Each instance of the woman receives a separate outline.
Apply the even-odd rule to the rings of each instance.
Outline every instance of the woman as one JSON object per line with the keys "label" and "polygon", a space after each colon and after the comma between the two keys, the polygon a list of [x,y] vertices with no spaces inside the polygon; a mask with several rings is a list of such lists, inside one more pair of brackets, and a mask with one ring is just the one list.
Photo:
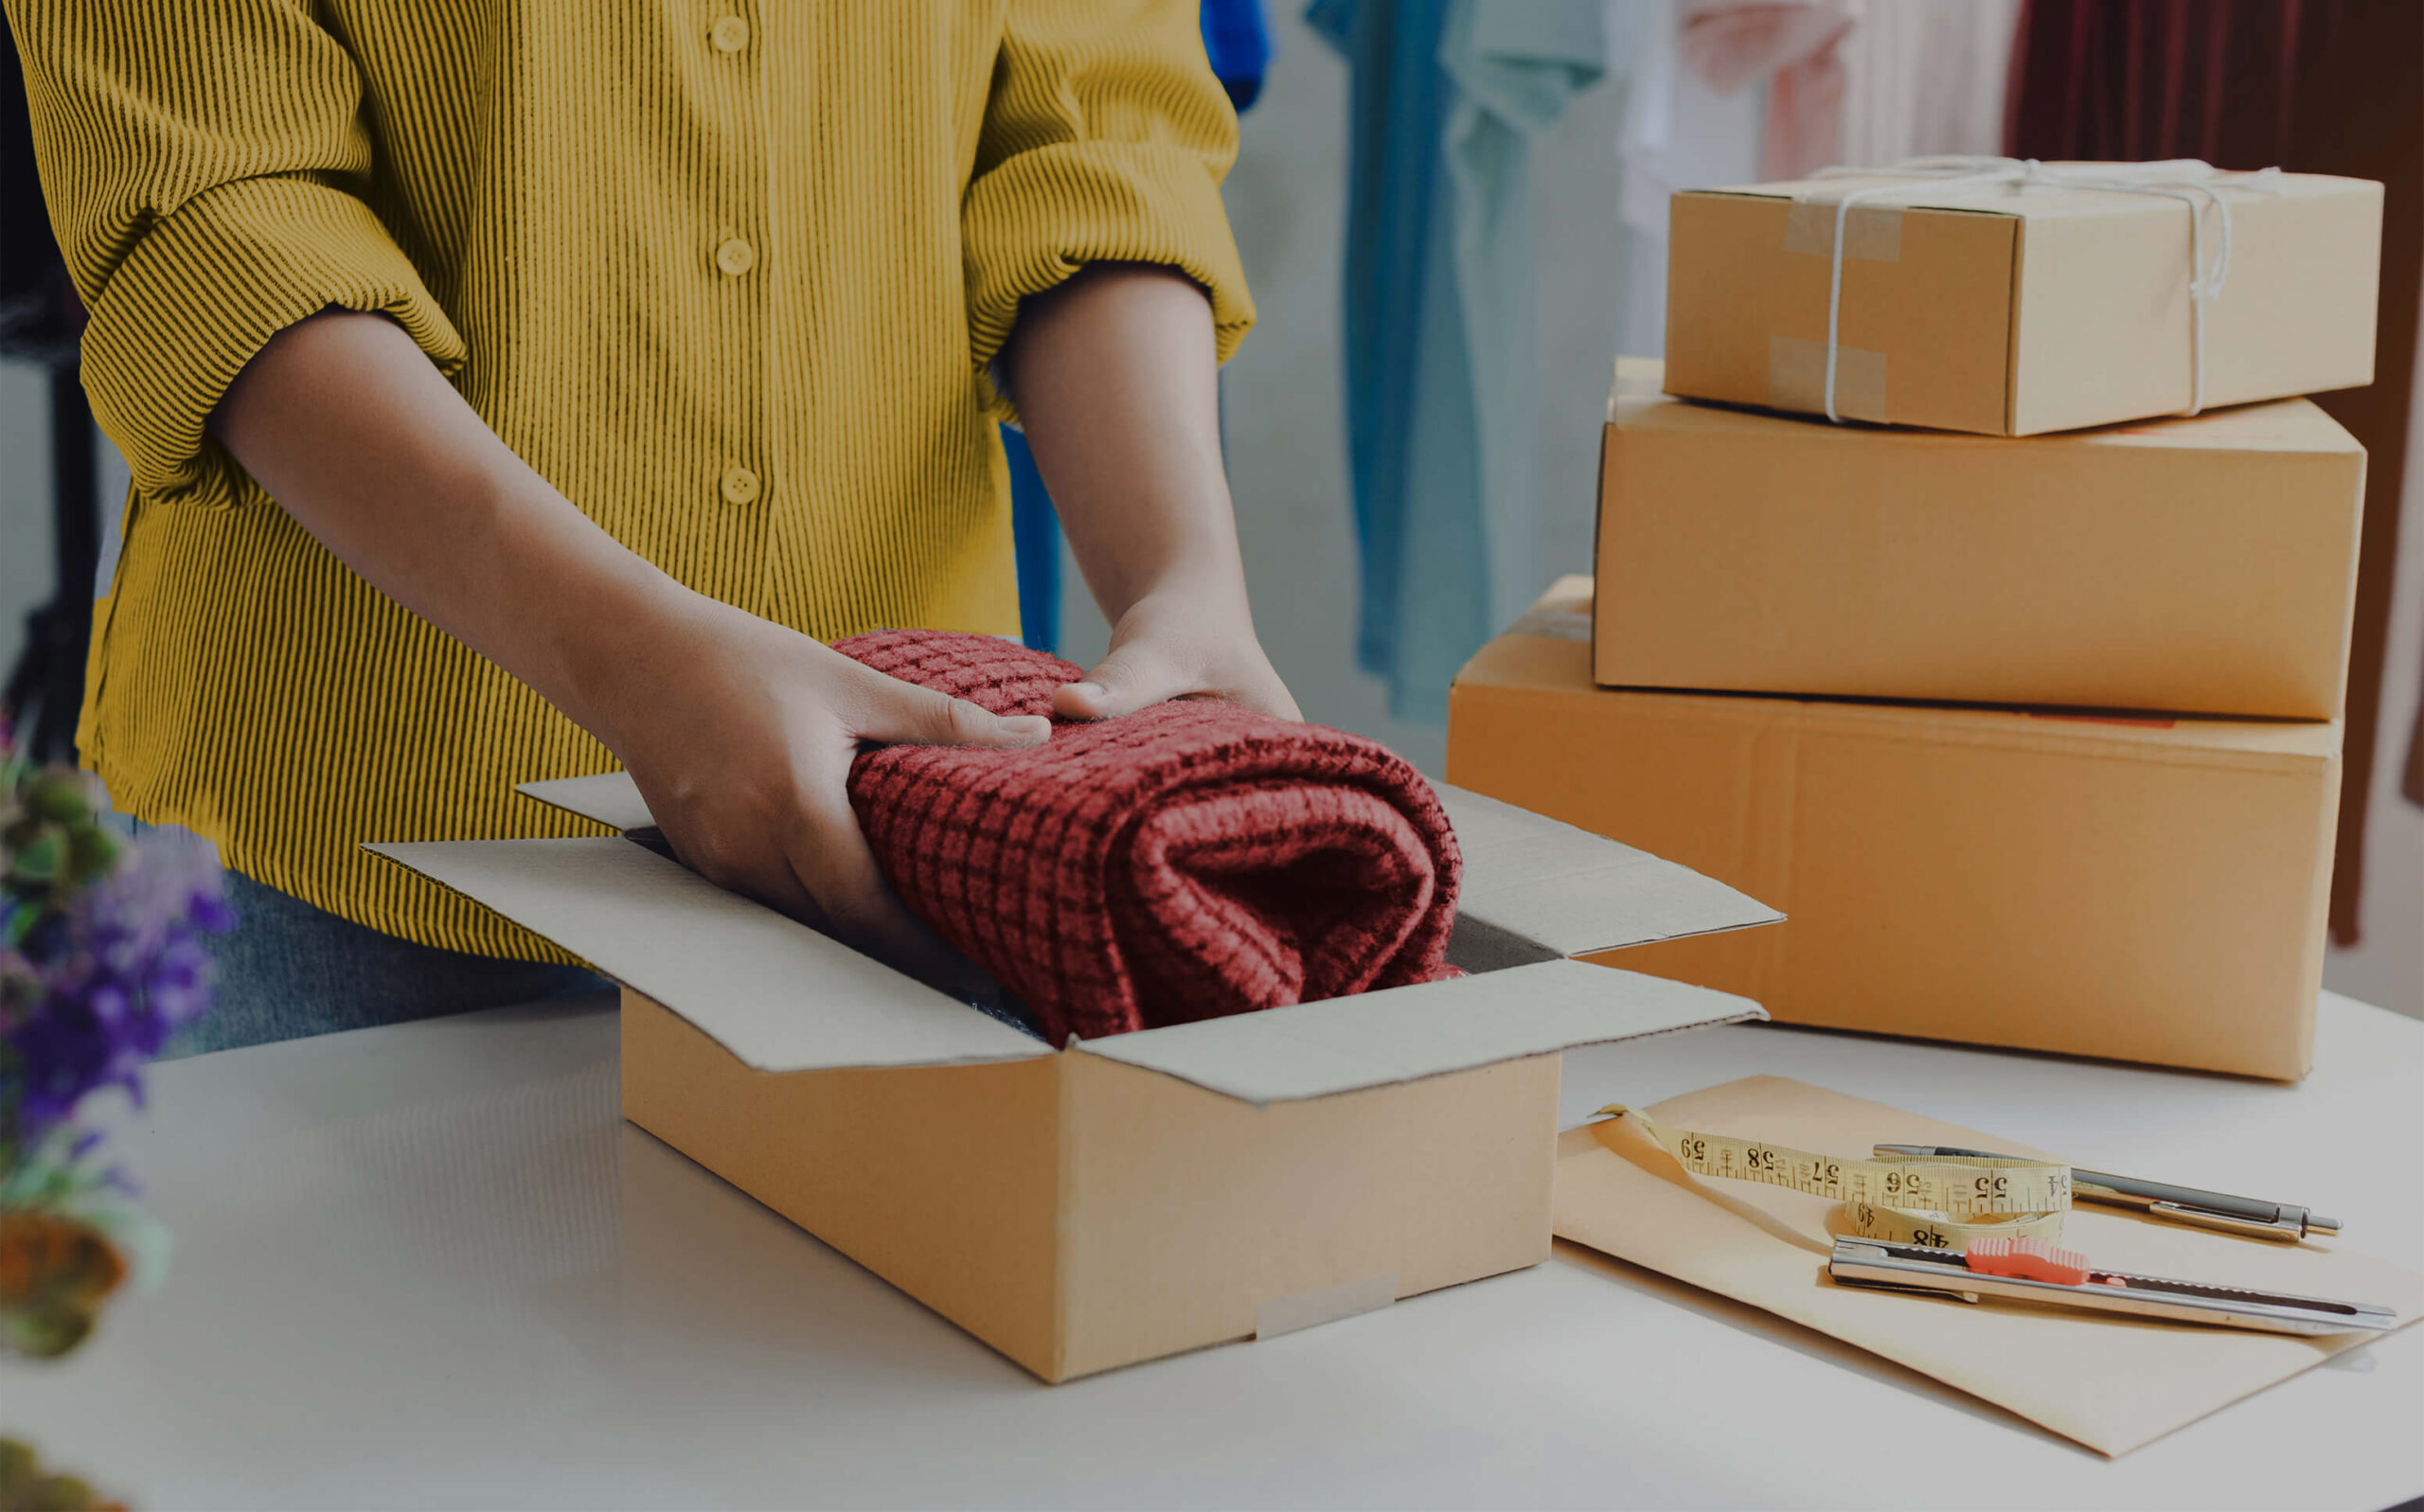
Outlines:
{"label": "woman", "polygon": [[1055,698],[1064,716],[1109,719],[1167,697],[1216,695],[1295,716],[1252,630],[1219,453],[1214,370],[1253,320],[1217,191],[1235,149],[1235,117],[1206,64],[1191,5],[1163,0],[492,5],[434,0],[225,0],[169,11],[71,0],[10,0],[54,226],[89,310],[84,381],[134,474],[120,562],[99,612],[79,744],[123,810],[215,838],[253,917],[223,955],[216,1045],[512,1001],[587,983],[549,945],[360,849],[368,841],[577,831],[511,790],[525,780],[628,767],[675,849],[697,869],[933,977],[949,956],[891,898],[853,821],[843,780],[861,740],[1027,746],[1049,731],[871,673],[820,643],[885,625],[1016,631],[1007,484],[995,425],[1017,408],[1087,581],[1115,630],[1107,660]]}

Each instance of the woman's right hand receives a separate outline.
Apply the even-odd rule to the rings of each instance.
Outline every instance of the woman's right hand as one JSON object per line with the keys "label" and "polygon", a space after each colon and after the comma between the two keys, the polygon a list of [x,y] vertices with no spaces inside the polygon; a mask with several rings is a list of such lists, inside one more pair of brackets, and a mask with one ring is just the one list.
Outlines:
{"label": "woman's right hand", "polygon": [[885,882],[851,808],[845,783],[863,742],[941,744],[1012,749],[1043,744],[1051,727],[1043,717],[1001,718],[976,704],[878,673],[802,634],[733,607],[684,592],[637,644],[623,637],[619,666],[601,673],[587,721],[624,763],[677,856],[708,880],[801,918],[955,996],[982,995],[991,985],[904,909]]}

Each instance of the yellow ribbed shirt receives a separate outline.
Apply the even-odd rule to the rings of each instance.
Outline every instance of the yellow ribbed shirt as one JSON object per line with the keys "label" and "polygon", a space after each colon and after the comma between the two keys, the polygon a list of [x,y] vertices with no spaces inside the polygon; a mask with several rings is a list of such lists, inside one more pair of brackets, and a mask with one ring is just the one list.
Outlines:
{"label": "yellow ribbed shirt", "polygon": [[504,440],[610,534],[692,588],[826,640],[882,626],[1016,631],[1007,480],[988,369],[1027,296],[1100,259],[1178,267],[1208,290],[1224,358],[1253,319],[1217,187],[1235,153],[1236,119],[1207,64],[1192,5],[1180,0],[214,0],[191,5],[6,0],[23,61],[53,225],[90,313],[82,372],[97,416],[132,465],[121,560],[98,614],[80,745],[121,809],[212,836],[234,868],[395,935],[481,953],[561,958],[538,939],[360,848],[364,842],[584,832],[578,822],[513,793],[519,781],[610,770],[606,750],[518,682],[383,596],[316,544],[206,435],[205,420],[241,367],[276,331],[329,306],[386,312],[405,329]]}

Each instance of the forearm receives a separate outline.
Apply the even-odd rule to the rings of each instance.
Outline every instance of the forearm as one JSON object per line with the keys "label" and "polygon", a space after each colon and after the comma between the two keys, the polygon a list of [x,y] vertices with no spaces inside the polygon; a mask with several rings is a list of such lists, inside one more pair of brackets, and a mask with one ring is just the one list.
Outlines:
{"label": "forearm", "polygon": [[1164,268],[1098,264],[1048,294],[1026,300],[1004,362],[1036,459],[1087,583],[1114,629],[1110,652],[1078,682],[1055,692],[1055,711],[1068,718],[1111,719],[1170,698],[1218,696],[1287,719],[1298,718],[1295,704],[1257,643],[1252,623],[1220,439],[1215,335],[1209,304],[1192,281]]}
{"label": "forearm", "polygon": [[267,491],[334,555],[387,595],[513,673],[596,733],[605,734],[598,701],[608,662],[625,649],[609,644],[611,633],[681,609],[688,592],[608,536],[512,453],[442,378],[407,335],[382,316],[330,311],[282,332],[244,369],[213,418],[221,442]]}
{"label": "forearm", "polygon": [[327,313],[283,331],[246,368],[212,418],[215,435],[275,499],[342,560],[393,598],[514,673],[601,739],[622,761],[678,855],[712,881],[837,932],[902,969],[963,996],[982,989],[968,969],[893,900],[851,810],[846,778],[864,740],[1028,746],[1049,737],[1045,720],[1010,718],[882,676],[789,629],[690,591],[614,541],[510,452],[398,329],[380,317]]}
{"label": "forearm", "polygon": [[1032,449],[1079,567],[1097,601],[1114,623],[1149,595],[1172,591],[1243,614],[1246,603],[1233,513],[1221,453],[1214,328],[1209,305],[1194,283],[1165,268],[1099,264],[1025,304],[1003,363]]}

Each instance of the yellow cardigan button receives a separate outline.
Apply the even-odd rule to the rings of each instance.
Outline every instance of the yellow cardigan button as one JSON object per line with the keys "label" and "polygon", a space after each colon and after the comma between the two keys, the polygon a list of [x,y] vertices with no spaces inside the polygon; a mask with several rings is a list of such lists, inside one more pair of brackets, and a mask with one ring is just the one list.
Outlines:
{"label": "yellow cardigan button", "polygon": [[718,19],[711,27],[710,40],[718,50],[727,53],[738,53],[747,45],[751,31],[746,21],[737,16],[727,15]]}
{"label": "yellow cardigan button", "polygon": [[715,261],[720,270],[727,276],[738,277],[746,274],[755,266],[756,255],[751,245],[741,239],[732,238],[722,242],[716,249]]}
{"label": "yellow cardigan button", "polygon": [[721,478],[721,491],[725,500],[736,506],[751,504],[760,495],[760,480],[754,471],[744,467],[734,465],[725,470]]}

